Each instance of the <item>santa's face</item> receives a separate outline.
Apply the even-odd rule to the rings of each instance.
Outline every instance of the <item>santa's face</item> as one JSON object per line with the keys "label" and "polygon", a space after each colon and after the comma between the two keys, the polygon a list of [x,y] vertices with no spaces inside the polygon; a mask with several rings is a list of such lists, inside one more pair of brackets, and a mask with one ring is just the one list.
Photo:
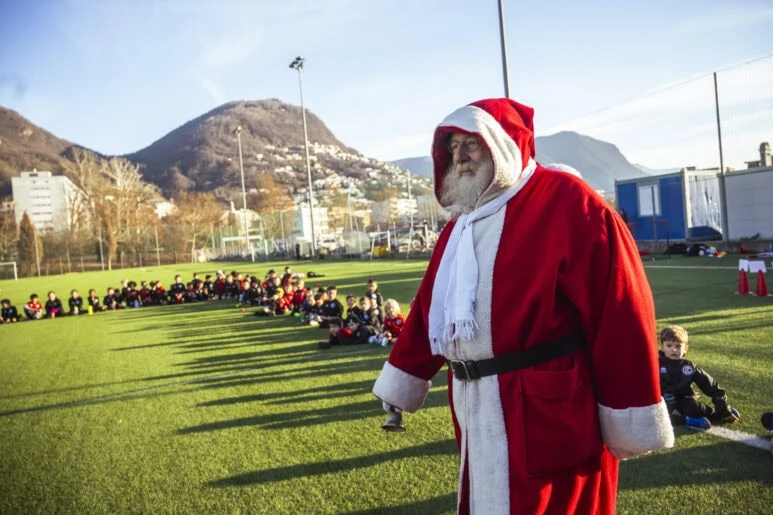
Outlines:
{"label": "santa's face", "polygon": [[490,153],[482,142],[474,136],[460,133],[453,133],[449,139],[448,148],[451,155],[451,162],[443,180],[442,188],[440,194],[440,203],[453,211],[468,213],[474,210],[481,195],[492,182],[494,171],[493,163]]}

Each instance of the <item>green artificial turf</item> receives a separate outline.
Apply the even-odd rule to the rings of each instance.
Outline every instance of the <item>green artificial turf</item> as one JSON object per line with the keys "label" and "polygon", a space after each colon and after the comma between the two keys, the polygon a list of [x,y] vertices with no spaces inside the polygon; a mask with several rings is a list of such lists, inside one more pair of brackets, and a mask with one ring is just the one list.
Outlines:
{"label": "green artificial turf", "polygon": [[[384,433],[379,429],[385,415],[370,390],[389,350],[369,345],[318,350],[317,341],[326,338],[326,331],[302,326],[295,317],[255,317],[226,301],[154,307],[0,326],[0,513],[77,513],[135,512],[170,513],[451,513],[455,507],[458,463],[442,371],[436,378],[424,409],[406,417],[406,433]],[[738,278],[734,259],[676,258],[646,263],[655,295],[659,326],[676,322],[690,330],[690,357],[716,377],[743,418],[732,428],[762,436],[759,413],[773,410],[773,299],[734,295]],[[773,459],[765,452],[706,434],[678,428],[676,448],[622,462],[618,508],[621,513],[686,512],[760,513],[773,505]],[[263,275],[271,266],[280,272],[285,263],[202,264],[69,275],[0,282],[0,297],[10,297],[20,309],[29,292],[57,291],[64,299],[71,288],[103,290],[126,277],[137,281],[161,279],[168,285],[177,271],[187,280],[193,271],[236,270]],[[405,312],[427,264],[421,261],[290,263],[297,272],[315,271],[325,276],[306,284],[337,284],[340,295],[365,293],[368,277],[379,279],[384,296],[397,298]]]}

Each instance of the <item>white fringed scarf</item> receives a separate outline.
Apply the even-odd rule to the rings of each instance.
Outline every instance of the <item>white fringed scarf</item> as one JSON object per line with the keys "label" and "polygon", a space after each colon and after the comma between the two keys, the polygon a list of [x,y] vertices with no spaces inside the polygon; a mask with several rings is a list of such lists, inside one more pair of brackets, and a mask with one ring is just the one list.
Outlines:
{"label": "white fringed scarf", "polygon": [[474,315],[478,277],[478,263],[475,255],[472,224],[498,212],[512,199],[525,184],[536,168],[536,162],[531,158],[515,183],[503,191],[500,195],[469,213],[460,215],[452,231],[442,256],[433,287],[431,302],[429,309],[429,336],[432,355],[444,355],[447,345],[456,339],[468,341],[474,338],[477,332],[477,326]]}

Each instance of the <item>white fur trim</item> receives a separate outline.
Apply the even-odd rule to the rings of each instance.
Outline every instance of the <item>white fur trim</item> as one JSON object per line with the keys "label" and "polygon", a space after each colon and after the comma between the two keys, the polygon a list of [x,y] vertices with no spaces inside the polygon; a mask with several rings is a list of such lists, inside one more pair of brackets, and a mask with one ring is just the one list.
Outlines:
{"label": "white fur trim", "polygon": [[634,407],[623,409],[614,409],[599,404],[599,413],[602,436],[604,442],[608,447],[631,452],[636,454],[670,447],[674,446],[674,435],[665,401],[661,400],[658,404],[642,407]]}
{"label": "white fur trim", "polygon": [[579,171],[572,167],[568,165],[561,163],[550,163],[544,167],[552,170],[560,171],[574,175],[580,178],[583,178]]}
{"label": "white fur trim", "polygon": [[408,412],[415,412],[422,406],[431,386],[431,382],[407,373],[387,362],[386,362],[372,390],[379,399]]}
{"label": "white fur trim", "polygon": [[460,108],[450,114],[440,123],[438,127],[455,127],[471,133],[476,133],[484,140],[490,151],[495,170],[495,176],[490,189],[494,184],[513,185],[519,177],[524,167],[521,150],[510,136],[496,120],[493,116],[483,109],[469,105]]}

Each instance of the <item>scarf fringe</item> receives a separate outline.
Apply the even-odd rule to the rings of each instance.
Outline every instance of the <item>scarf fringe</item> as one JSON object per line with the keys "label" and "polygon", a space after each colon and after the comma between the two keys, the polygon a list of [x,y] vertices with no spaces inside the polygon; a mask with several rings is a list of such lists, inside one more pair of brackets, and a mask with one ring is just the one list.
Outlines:
{"label": "scarf fringe", "polygon": [[464,341],[469,341],[473,339],[478,329],[478,325],[474,319],[470,319],[466,320],[457,320],[452,324],[452,328],[456,328],[452,338]]}

